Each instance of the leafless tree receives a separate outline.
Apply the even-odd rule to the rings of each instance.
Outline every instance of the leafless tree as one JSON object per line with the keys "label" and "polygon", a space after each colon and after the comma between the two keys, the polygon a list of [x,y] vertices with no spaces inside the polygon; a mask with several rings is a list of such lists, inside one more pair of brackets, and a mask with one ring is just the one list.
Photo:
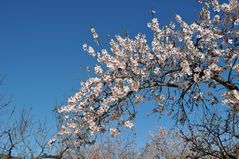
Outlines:
{"label": "leafless tree", "polygon": [[141,150],[139,153],[140,153],[140,159],[183,159],[190,155],[191,153],[188,146],[187,146],[186,142],[184,142],[180,135],[179,131],[166,129],[165,128],[161,128],[157,130],[151,135],[151,136],[149,140]]}
{"label": "leafless tree", "polygon": [[109,138],[105,141],[97,144],[91,147],[90,146],[90,150],[86,156],[86,159],[111,159],[115,158],[122,159],[128,159],[128,158],[132,159],[136,159],[137,157],[137,155],[136,150],[134,145],[134,141],[130,135],[128,139],[122,138],[124,137],[119,137],[115,139]]}
{"label": "leafless tree", "polygon": [[192,125],[192,129],[190,129],[190,135],[184,132],[181,132],[185,142],[189,144],[190,150],[194,152],[191,158],[203,158],[208,159],[206,158],[219,159],[238,159],[239,157],[239,125],[238,114],[230,112],[229,112],[223,116],[216,114],[215,113],[210,116],[207,116],[202,123],[198,124]]}
{"label": "leafless tree", "polygon": [[[29,109],[24,109],[18,112],[16,107],[11,106],[11,100],[7,100],[5,94],[0,91],[0,132],[0,158],[6,159],[15,158],[36,158],[51,157],[55,156],[55,158],[61,158],[65,150],[61,145],[61,149],[58,149],[55,147],[52,148],[48,146],[50,128],[46,124],[46,122],[36,122],[32,116],[31,108]],[[5,77],[0,75],[0,86],[2,86]],[[58,155],[51,155],[56,154]]]}

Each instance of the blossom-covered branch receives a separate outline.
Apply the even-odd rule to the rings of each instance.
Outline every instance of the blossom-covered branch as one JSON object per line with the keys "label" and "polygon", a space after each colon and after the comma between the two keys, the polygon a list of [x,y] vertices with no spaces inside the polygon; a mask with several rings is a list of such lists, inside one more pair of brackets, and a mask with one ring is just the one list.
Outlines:
{"label": "blossom-covered branch", "polygon": [[[64,117],[64,123],[61,130],[57,133],[57,137],[63,137],[65,142],[70,138],[74,139],[74,142],[82,144],[90,141],[99,133],[109,131],[113,137],[121,132],[122,127],[133,128],[134,126],[132,122],[136,116],[135,104],[148,99],[156,100],[157,105],[153,111],[160,113],[167,112],[168,115],[176,116],[178,121],[182,123],[189,122],[190,114],[196,106],[208,111],[210,105],[223,104],[229,105],[231,110],[236,112],[239,111],[239,66],[238,61],[239,53],[238,49],[239,43],[239,5],[237,0],[232,0],[227,4],[219,4],[217,0],[206,0],[202,9],[199,15],[198,21],[191,24],[187,23],[178,15],[176,15],[176,25],[172,21],[169,26],[160,27],[159,20],[155,18],[147,25],[153,31],[153,38],[150,45],[144,34],[139,34],[133,39],[116,35],[115,38],[110,40],[110,52],[105,49],[98,51],[85,43],[82,48],[90,55],[97,59],[99,63],[94,68],[96,76],[90,78],[81,84],[81,89],[68,99],[68,103],[64,106],[60,107],[57,111]],[[95,41],[99,44],[98,35],[93,27],[91,30]],[[56,141],[56,137],[50,141],[50,145]]]}

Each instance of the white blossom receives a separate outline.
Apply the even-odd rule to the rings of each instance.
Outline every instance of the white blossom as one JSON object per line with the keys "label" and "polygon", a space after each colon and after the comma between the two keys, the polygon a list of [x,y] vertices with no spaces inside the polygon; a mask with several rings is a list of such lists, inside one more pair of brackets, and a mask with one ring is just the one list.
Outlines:
{"label": "white blossom", "polygon": [[118,135],[119,134],[119,130],[116,128],[110,128],[110,133],[113,137]]}
{"label": "white blossom", "polygon": [[130,129],[134,127],[134,125],[129,121],[125,121],[123,125],[127,128],[131,128]]}

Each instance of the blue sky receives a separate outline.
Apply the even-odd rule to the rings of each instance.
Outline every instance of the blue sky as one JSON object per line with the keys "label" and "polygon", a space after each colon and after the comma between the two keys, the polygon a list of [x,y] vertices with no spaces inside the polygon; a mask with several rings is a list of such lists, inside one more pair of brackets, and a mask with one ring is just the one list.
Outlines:
{"label": "blue sky", "polygon": [[[88,65],[93,66],[96,60],[86,54],[82,49],[83,43],[94,44],[90,31],[90,27],[94,26],[99,34],[104,46],[108,48],[107,41],[107,35],[123,34],[127,29],[131,38],[139,32],[144,33],[149,37],[151,32],[146,25],[151,19],[150,9],[157,11],[156,16],[159,20],[160,25],[169,24],[170,20],[174,19],[175,14],[180,14],[182,18],[189,22],[194,21],[198,13],[200,7],[195,0],[116,0],[71,0],[67,1],[63,0],[6,0],[8,1],[0,0],[0,74],[7,75],[2,91],[13,98],[12,103],[19,111],[23,108],[31,107],[35,120],[42,120],[46,118],[49,125],[54,126],[54,117],[52,111],[52,107],[65,101],[66,97],[73,94],[74,90],[80,88],[80,81],[87,79],[87,72],[85,68]],[[139,105],[140,118],[136,122],[137,141],[139,144],[144,142],[149,130],[154,130],[156,124],[161,124],[166,125],[164,120],[157,121],[155,117],[147,118],[145,111],[149,111],[151,103]]]}

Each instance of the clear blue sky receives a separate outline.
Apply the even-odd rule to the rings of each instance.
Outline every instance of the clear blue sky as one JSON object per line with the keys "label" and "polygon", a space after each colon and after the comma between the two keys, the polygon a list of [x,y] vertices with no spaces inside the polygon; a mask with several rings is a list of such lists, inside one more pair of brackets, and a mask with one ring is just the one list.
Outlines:
{"label": "clear blue sky", "polygon": [[[144,33],[149,36],[151,32],[145,25],[153,18],[148,10],[153,9],[157,11],[156,15],[159,19],[160,25],[169,24],[170,20],[174,19],[176,13],[181,15],[183,19],[189,22],[195,20],[200,7],[195,0],[95,0],[20,0],[0,0],[0,73],[7,75],[2,91],[8,95],[13,97],[13,103],[19,110],[24,107],[32,107],[35,120],[47,118],[49,124],[54,126],[54,119],[52,111],[53,106],[65,101],[66,97],[73,94],[73,90],[80,88],[80,80],[87,79],[87,74],[86,69],[81,66],[92,65],[97,61],[82,51],[83,43],[93,44],[92,37],[90,31],[91,26],[95,27],[106,47],[107,35],[123,34],[126,28],[132,38],[139,32]],[[139,105],[145,108],[137,110],[141,113],[140,117],[136,122],[136,130],[138,134],[137,141],[140,143],[144,141],[150,129],[152,130],[157,122],[154,117],[146,118],[143,111],[149,111],[148,107],[151,103]],[[160,123],[164,123],[162,119]]]}

